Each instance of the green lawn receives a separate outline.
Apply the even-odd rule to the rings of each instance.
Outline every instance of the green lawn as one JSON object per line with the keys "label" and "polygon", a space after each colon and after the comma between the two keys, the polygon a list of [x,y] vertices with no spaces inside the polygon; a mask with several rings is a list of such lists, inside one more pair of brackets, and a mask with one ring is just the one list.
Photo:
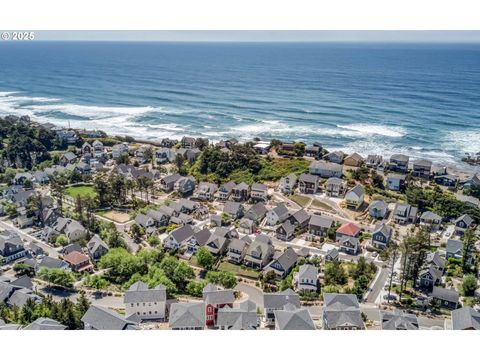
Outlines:
{"label": "green lawn", "polygon": [[86,185],[83,185],[79,186],[72,186],[65,189],[65,194],[70,197],[75,198],[79,195],[82,197],[95,197],[97,194],[93,186]]}
{"label": "green lawn", "polygon": [[227,271],[232,272],[238,275],[257,279],[259,275],[260,274],[256,271],[252,269],[248,268],[242,268],[241,266],[230,263],[226,261],[222,261],[219,266],[218,269],[220,271]]}
{"label": "green lawn", "polygon": [[304,207],[310,202],[310,198],[305,196],[294,194],[296,195],[292,195],[289,197],[290,199],[303,207]]}

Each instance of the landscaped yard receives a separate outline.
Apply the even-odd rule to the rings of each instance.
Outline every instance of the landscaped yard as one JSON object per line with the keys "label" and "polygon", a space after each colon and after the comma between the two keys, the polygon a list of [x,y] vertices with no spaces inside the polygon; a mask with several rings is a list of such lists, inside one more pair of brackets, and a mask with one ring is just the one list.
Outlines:
{"label": "landscaped yard", "polygon": [[75,198],[79,195],[82,197],[95,197],[97,194],[93,186],[87,185],[82,185],[78,186],[71,186],[65,189],[65,194],[70,197]]}
{"label": "landscaped yard", "polygon": [[303,207],[304,207],[310,202],[310,198],[305,196],[294,194],[289,197],[290,199],[298,204]]}
{"label": "landscaped yard", "polygon": [[223,271],[227,271],[232,272],[238,275],[257,279],[259,274],[258,272],[252,269],[248,268],[242,268],[242,266],[237,265],[230,263],[226,261],[222,261],[219,266],[217,270]]}

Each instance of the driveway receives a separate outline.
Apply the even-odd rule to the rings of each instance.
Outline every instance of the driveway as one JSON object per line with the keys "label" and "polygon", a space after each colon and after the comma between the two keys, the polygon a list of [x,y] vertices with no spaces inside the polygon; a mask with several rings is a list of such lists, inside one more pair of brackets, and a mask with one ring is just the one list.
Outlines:
{"label": "driveway", "polygon": [[255,303],[259,308],[263,309],[263,294],[262,290],[254,286],[243,283],[238,283],[234,289],[235,291],[239,291],[242,292],[247,295],[249,300]]}

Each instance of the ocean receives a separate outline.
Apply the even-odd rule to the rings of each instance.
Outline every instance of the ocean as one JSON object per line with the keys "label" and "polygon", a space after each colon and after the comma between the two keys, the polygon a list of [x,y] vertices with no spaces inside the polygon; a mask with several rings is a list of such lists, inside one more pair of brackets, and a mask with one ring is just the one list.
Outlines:
{"label": "ocean", "polygon": [[480,152],[480,44],[362,44],[318,43],[169,43],[135,42],[0,42],[0,115],[12,114],[29,115],[33,120],[84,129],[100,129],[112,134],[128,135],[141,139],[179,138],[185,135],[209,137],[213,141],[233,137],[242,140],[278,138],[284,140],[320,141],[327,149],[366,154],[377,153],[386,156],[399,152],[415,158],[428,158],[440,164],[458,164],[463,154]]}

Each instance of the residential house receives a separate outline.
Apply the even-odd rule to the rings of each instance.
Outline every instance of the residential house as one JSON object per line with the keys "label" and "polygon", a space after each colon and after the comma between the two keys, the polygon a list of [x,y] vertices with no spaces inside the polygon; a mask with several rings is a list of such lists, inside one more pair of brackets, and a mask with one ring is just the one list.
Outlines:
{"label": "residential house", "polygon": [[434,181],[438,184],[453,189],[457,187],[458,183],[458,177],[454,175],[450,174],[446,174],[444,175],[438,175],[434,177]]}
{"label": "residential house", "polygon": [[63,154],[60,159],[59,162],[62,166],[65,166],[69,164],[74,164],[77,160],[77,156],[72,152],[70,151]]}
{"label": "residential house", "polygon": [[301,174],[299,178],[298,187],[300,192],[306,194],[314,194],[317,192],[319,184],[319,177],[315,175],[305,174]]}
{"label": "residential house", "polygon": [[242,218],[244,219],[241,219],[238,227],[238,231],[239,233],[248,234],[252,234],[256,231],[256,227],[255,222],[247,218]]}
{"label": "residential house", "polygon": [[70,218],[64,230],[65,234],[71,242],[77,241],[85,239],[86,235],[87,235],[87,231],[81,223],[75,220],[71,219]]}
{"label": "residential house", "polygon": [[345,199],[347,207],[352,209],[356,209],[360,208],[364,201],[365,191],[365,190],[362,185],[358,184],[357,185],[347,192],[345,196]]}
{"label": "residential house", "polygon": [[352,294],[342,294],[326,293],[324,296],[323,323],[323,329],[328,330],[361,330],[365,329],[356,295]]}
{"label": "residential house", "polygon": [[301,231],[305,230],[308,226],[310,218],[310,214],[309,214],[302,208],[294,213],[290,216],[289,216],[287,220],[299,230]]}
{"label": "residential house", "polygon": [[421,272],[419,278],[420,287],[427,290],[428,291],[432,291],[434,286],[436,286],[440,284],[442,279],[443,273],[442,271],[437,268],[432,264],[430,266],[422,271]]}
{"label": "residential house", "polygon": [[258,202],[250,207],[250,209],[245,213],[245,217],[255,222],[256,223],[260,223],[267,213],[268,211],[264,203],[260,202]]}
{"label": "residential house", "polygon": [[160,143],[161,148],[162,147],[171,148],[175,146],[178,142],[178,140],[166,138],[163,138]]}
{"label": "residential house", "polygon": [[381,330],[419,330],[419,325],[417,316],[413,314],[409,314],[402,311],[396,310],[392,312],[382,311],[380,312],[381,322]]}
{"label": "residential house", "polygon": [[138,322],[133,320],[127,319],[115,311],[105,307],[97,305],[91,305],[90,307],[81,319],[84,324],[84,330],[138,330]]}
{"label": "residential house", "polygon": [[144,229],[147,234],[152,234],[155,230],[155,222],[153,218],[147,215],[145,215],[141,213],[139,213],[135,218],[134,220],[136,224]]}
{"label": "residential house", "polygon": [[235,303],[232,307],[226,306],[219,309],[217,313],[217,327],[222,330],[254,330],[259,327],[260,321],[259,317],[257,314],[257,308],[255,303],[249,300],[247,300],[237,305]]}
{"label": "residential house", "polygon": [[194,189],[195,191],[196,182],[194,178],[190,176],[186,177],[180,177],[174,184],[174,190],[180,194],[181,196],[185,196],[193,193]]}
{"label": "residential house", "polygon": [[480,330],[480,311],[475,310],[468,306],[466,306],[459,309],[456,309],[451,312],[452,326],[452,330]]}
{"label": "residential house", "polygon": [[38,263],[39,264],[35,267],[39,269],[41,268],[56,269],[67,270],[71,270],[69,265],[66,261],[48,256],[44,256]]}
{"label": "residential house", "polygon": [[283,252],[279,252],[275,254],[273,260],[268,264],[264,270],[265,273],[272,271],[274,272],[277,278],[282,279],[287,276],[296,264],[298,257],[297,253],[291,247],[287,247]]}
{"label": "residential house", "polygon": [[261,234],[257,234],[254,240],[248,247],[245,255],[244,260],[245,265],[252,267],[256,269],[261,269],[269,262],[272,257],[274,253],[274,248],[272,244],[272,240],[266,235]]}
{"label": "residential house", "polygon": [[386,218],[388,211],[388,205],[385,201],[381,200],[374,200],[370,205],[368,209],[369,215],[376,219],[382,219]]}
{"label": "residential house", "polygon": [[437,302],[439,306],[453,310],[457,308],[459,303],[459,296],[458,292],[453,289],[449,289],[441,287],[435,286],[432,291],[431,295],[433,300]]}
{"label": "residential house", "polygon": [[49,318],[43,317],[37,319],[22,329],[25,330],[65,330],[66,326],[55,320]]}
{"label": "residential house", "polygon": [[474,224],[473,220],[470,215],[466,214],[465,214],[456,219],[455,222],[455,232],[459,235],[463,235],[466,231],[467,229],[471,228],[475,225]]}
{"label": "residential house", "polygon": [[[154,224],[152,225],[159,227],[163,227],[167,226],[171,217],[173,217],[168,214],[160,210],[162,209],[156,210],[151,209],[151,210],[147,210],[146,217],[152,219]],[[152,226],[150,221],[148,225]]]}
{"label": "residential house", "polygon": [[413,170],[412,175],[416,177],[420,177],[422,178],[429,179],[431,174],[432,167],[432,163],[430,160],[420,159],[419,160],[415,160],[413,163]]}
{"label": "residential house", "polygon": [[217,196],[219,200],[224,201],[228,200],[231,195],[233,188],[235,188],[236,184],[235,182],[231,181],[230,182],[222,184],[218,190],[216,194],[216,198]]}
{"label": "residential house", "polygon": [[293,305],[287,304],[283,310],[275,310],[274,314],[275,316],[275,330],[317,330],[308,310],[303,308],[299,309]]}
{"label": "residential house", "polygon": [[24,185],[28,182],[33,183],[35,180],[34,176],[32,174],[24,172],[19,172],[21,173],[16,173],[14,179],[13,178],[13,183],[16,185]]}
{"label": "residential house", "polygon": [[5,264],[20,258],[24,257],[26,254],[26,250],[24,244],[22,240],[17,233],[12,232],[7,230],[7,231],[0,232],[0,264]]}
{"label": "residential house", "polygon": [[358,252],[360,244],[359,243],[359,237],[361,229],[356,225],[352,223],[345,223],[338,228],[336,232],[336,239],[340,246],[340,250],[350,254],[356,255]]}
{"label": "residential house", "polygon": [[212,254],[216,255],[220,255],[224,254],[232,238],[237,237],[237,233],[236,232],[232,235],[231,231],[227,228],[223,227],[217,227],[213,233],[209,237],[205,244],[206,249],[208,249]]}
{"label": "residential house", "polygon": [[338,261],[339,257],[339,253],[337,248],[333,248],[329,250],[328,250],[325,256],[325,262],[329,262]]}
{"label": "residential house", "polygon": [[208,201],[214,200],[214,196],[218,189],[218,186],[215,184],[207,182],[200,182],[196,192],[195,197],[201,200]]}
{"label": "residential house", "polygon": [[402,154],[395,154],[390,157],[389,168],[391,171],[395,171],[405,173],[408,171],[409,158],[410,157]]}
{"label": "residential house", "polygon": [[124,143],[120,143],[120,144],[113,145],[112,150],[112,158],[115,160],[122,158],[124,156],[128,155],[129,147],[128,149],[128,144]]}
{"label": "residential house", "polygon": [[268,188],[266,185],[258,183],[253,183],[251,187],[250,197],[253,201],[257,202],[258,201],[266,202],[268,199]]}
{"label": "residential house", "polygon": [[396,191],[401,191],[405,189],[406,181],[406,175],[402,174],[394,173],[389,173],[387,176],[387,187],[389,190]]}
{"label": "residential house", "polygon": [[323,237],[327,236],[328,231],[333,225],[334,221],[331,219],[323,216],[317,215],[312,215],[310,218],[308,226],[309,230],[309,233],[315,236],[318,236]]}
{"label": "residential house", "polygon": [[275,225],[284,221],[288,218],[289,214],[288,208],[286,207],[284,203],[281,203],[271,210],[267,212],[266,217],[266,225],[271,226],[275,226]]}
{"label": "residential house", "polygon": [[172,231],[164,241],[164,247],[168,249],[177,249],[184,244],[194,236],[194,231],[191,225],[185,225]]}
{"label": "residential house", "polygon": [[252,242],[249,236],[244,236],[240,238],[233,238],[231,242],[229,243],[228,248],[227,257],[229,261],[233,263],[240,264],[243,260],[248,249]]}
{"label": "residential house", "polygon": [[141,320],[165,319],[166,315],[166,302],[167,298],[166,287],[161,284],[152,289],[149,289],[148,285],[142,281],[138,281],[133,284],[130,287],[125,293],[124,300],[126,317],[129,318],[133,315],[135,315]]}
{"label": "residential house", "polygon": [[300,308],[300,300],[299,295],[295,293],[292,289],[288,289],[282,292],[272,293],[264,293],[263,297],[264,311],[265,321],[267,326],[275,326],[275,311],[284,309],[285,305],[290,304],[296,308]]}
{"label": "residential house", "polygon": [[304,264],[299,267],[299,271],[295,273],[294,278],[293,276],[293,281],[296,291],[303,292],[317,292],[319,288],[318,277],[318,269],[316,266],[309,264]]}
{"label": "residential house", "polygon": [[174,187],[177,181],[182,177],[180,174],[176,173],[174,174],[168,175],[160,179],[160,189],[165,192],[170,192],[174,190]]}
{"label": "residential house", "polygon": [[377,224],[372,234],[372,240],[371,238],[372,245],[378,248],[383,249],[388,246],[389,242],[390,242],[393,231],[391,227],[384,223],[382,224]]}
{"label": "residential house", "polygon": [[337,163],[324,161],[323,159],[318,161],[314,161],[310,164],[309,169],[310,174],[319,176],[323,178],[329,178],[334,177],[341,178],[343,174],[343,166]]}
{"label": "residential house", "polygon": [[187,149],[191,149],[195,148],[196,139],[192,137],[183,136],[180,142],[181,143],[181,147]]}
{"label": "residential house", "polygon": [[284,194],[292,194],[297,183],[298,178],[296,174],[292,173],[282,178],[281,177],[279,187],[280,191]]}
{"label": "residential house", "polygon": [[90,262],[90,261],[89,257],[77,251],[72,251],[64,257],[64,261],[68,263],[72,270],[79,273],[92,271],[93,270],[93,266]]}
{"label": "residential house", "polygon": [[210,283],[205,286],[202,292],[205,305],[205,313],[206,325],[209,326],[216,325],[217,319],[218,310],[225,307],[232,307],[235,300],[234,292],[230,289],[220,289],[215,285]]}
{"label": "residential house", "polygon": [[347,182],[337,177],[332,177],[327,179],[325,183],[325,191],[328,196],[333,197],[342,197],[345,192],[347,188]]}
{"label": "residential house", "polygon": [[430,211],[425,211],[420,217],[420,225],[425,226],[431,229],[431,231],[435,231],[439,230],[442,222],[442,217]]}
{"label": "residential house", "polygon": [[226,201],[223,208],[223,213],[230,215],[233,219],[238,219],[242,217],[244,213],[244,207],[242,203],[231,201]]}
{"label": "residential house", "polygon": [[345,158],[344,161],[344,165],[349,166],[356,167],[360,167],[364,161],[363,157],[357,153],[353,153]]}
{"label": "residential house", "polygon": [[312,146],[307,146],[305,149],[305,156],[310,157],[317,159],[321,154],[322,147],[320,146],[310,145]]}
{"label": "residential house", "polygon": [[371,154],[367,156],[366,165],[367,167],[376,169],[381,166],[381,165],[383,162],[383,157],[380,155]]}
{"label": "residential house", "polygon": [[328,153],[324,157],[324,159],[328,160],[328,161],[333,163],[340,164],[342,163],[345,156],[345,155],[346,154],[341,151],[336,151]]}
{"label": "residential house", "polygon": [[279,240],[288,241],[293,239],[294,237],[295,230],[295,226],[291,223],[289,221],[285,221],[276,228],[275,233],[276,231],[276,236]]}
{"label": "residential house", "polygon": [[265,155],[268,154],[269,150],[270,150],[271,146],[270,142],[258,142],[254,145],[253,146],[254,150],[259,154]]}
{"label": "residential house", "polygon": [[102,142],[98,140],[95,140],[92,144],[94,155],[96,158],[101,157],[104,155],[104,146]]}
{"label": "residential house", "polygon": [[416,223],[418,210],[417,208],[410,205],[406,203],[397,203],[395,206],[393,213],[393,218],[394,222],[398,224],[405,225],[411,223]]}
{"label": "residential house", "polygon": [[446,250],[446,259],[453,258],[459,260],[461,260],[463,256],[463,241],[460,240],[450,239],[447,241]]}
{"label": "residential house", "polygon": [[87,247],[90,258],[94,261],[98,261],[104,255],[108,252],[109,248],[107,244],[96,234],[90,239],[91,240],[87,243]]}
{"label": "residential house", "polygon": [[232,200],[239,202],[242,202],[247,201],[250,195],[250,189],[248,185],[243,182],[237,185],[236,185],[232,188],[232,192],[231,196]]}
{"label": "residential house", "polygon": [[172,149],[167,147],[163,147],[161,148],[156,150],[155,153],[155,157],[156,163],[160,165],[163,164],[168,163],[172,163],[175,161],[177,154],[174,149]]}
{"label": "residential house", "polygon": [[185,303],[183,302],[171,303],[169,318],[169,328],[173,330],[203,330],[205,326],[205,302],[191,302]]}
{"label": "residential house", "polygon": [[476,197],[472,196],[468,196],[461,194],[457,194],[459,193],[455,194],[456,199],[460,201],[465,204],[475,208],[480,208],[480,199],[479,199]]}
{"label": "residential house", "polygon": [[437,250],[436,252],[428,254],[427,259],[427,264],[432,265],[443,273],[445,269],[446,261],[444,257],[443,258]]}

